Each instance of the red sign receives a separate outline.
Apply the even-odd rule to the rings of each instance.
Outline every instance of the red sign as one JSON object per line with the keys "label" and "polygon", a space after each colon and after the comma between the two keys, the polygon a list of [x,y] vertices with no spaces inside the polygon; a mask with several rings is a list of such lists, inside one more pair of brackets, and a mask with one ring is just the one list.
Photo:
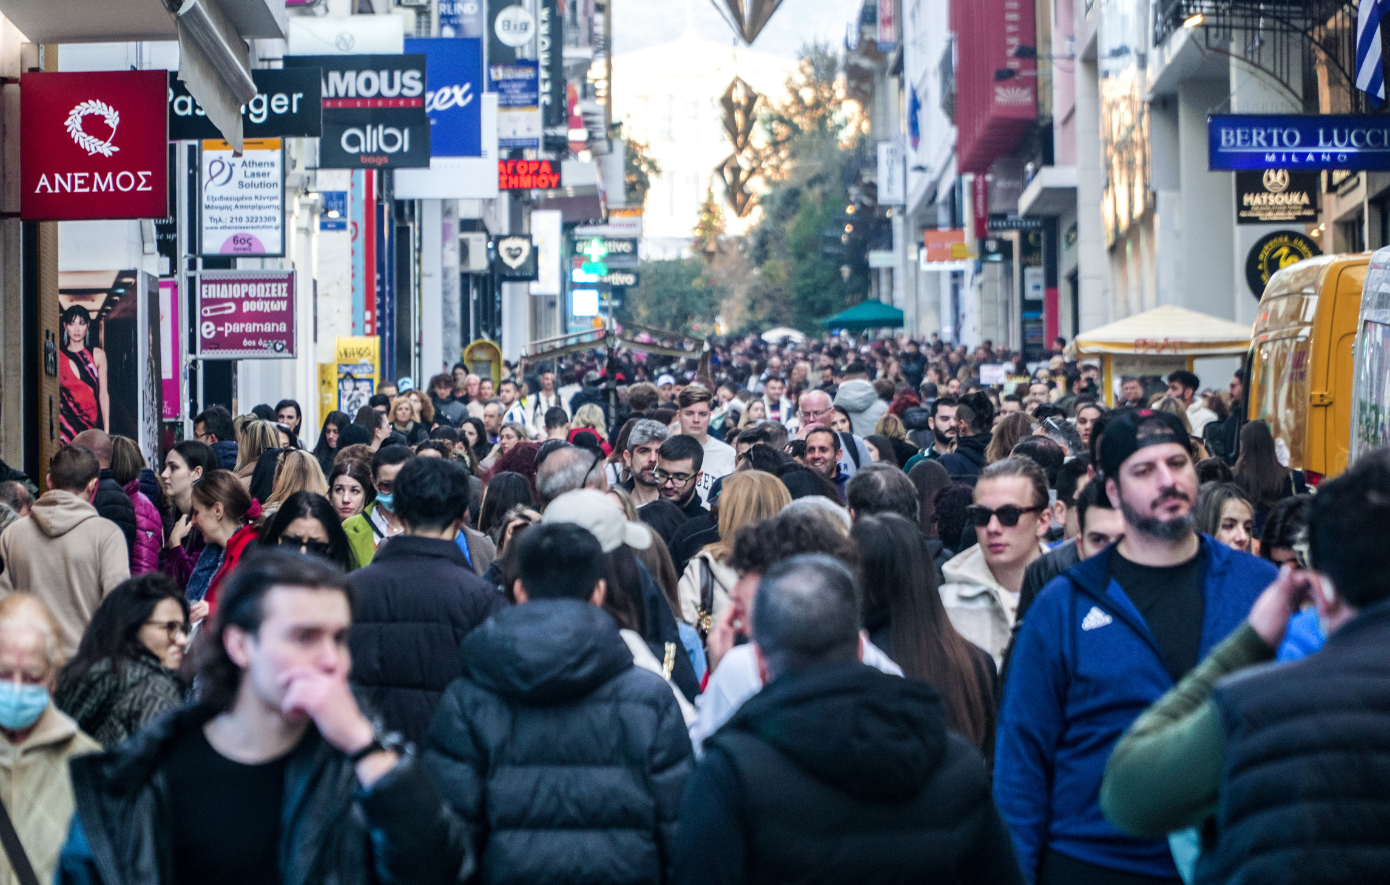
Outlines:
{"label": "red sign", "polygon": [[198,279],[198,354],[205,359],[290,358],[295,357],[295,275],[293,271],[252,271],[202,272]]}
{"label": "red sign", "polygon": [[168,216],[167,71],[151,71],[109,71],[82,73],[24,73],[21,78],[21,217],[25,220],[160,218]]}
{"label": "red sign", "polygon": [[557,165],[547,160],[508,160],[498,162],[499,182],[499,190],[530,189],[551,189],[560,187],[561,175]]}
{"label": "red sign", "polygon": [[985,174],[995,159],[1008,154],[1037,119],[1037,66],[1036,53],[1035,3],[1031,0],[951,0],[950,18],[957,42],[955,122],[958,130],[957,153],[959,171]]}
{"label": "red sign", "polygon": [[988,234],[989,199],[988,194],[988,179],[984,173],[976,173],[973,179],[972,186],[972,210],[974,226],[974,238],[983,240]]}

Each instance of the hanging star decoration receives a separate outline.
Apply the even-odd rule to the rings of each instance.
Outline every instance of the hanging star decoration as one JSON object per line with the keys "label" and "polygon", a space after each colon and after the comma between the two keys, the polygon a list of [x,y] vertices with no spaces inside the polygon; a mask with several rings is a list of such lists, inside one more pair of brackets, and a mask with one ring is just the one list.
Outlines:
{"label": "hanging star decoration", "polygon": [[752,177],[751,165],[746,157],[756,120],[756,109],[762,96],[740,77],[736,76],[719,100],[724,113],[722,120],[725,132],[733,147],[733,153],[714,169],[724,184],[724,194],[727,202],[739,218],[745,216],[753,204],[754,196],[748,185]]}
{"label": "hanging star decoration", "polygon": [[712,0],[716,8],[735,32],[749,46],[754,42],[781,4],[783,0]]}

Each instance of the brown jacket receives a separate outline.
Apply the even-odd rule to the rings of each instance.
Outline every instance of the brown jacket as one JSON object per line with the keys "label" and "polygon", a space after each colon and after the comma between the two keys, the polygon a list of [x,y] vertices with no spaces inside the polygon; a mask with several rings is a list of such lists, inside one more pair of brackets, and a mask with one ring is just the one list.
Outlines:
{"label": "brown jacket", "polygon": [[[102,750],[98,743],[80,730],[73,720],[61,712],[50,702],[32,732],[24,742],[17,746],[0,736],[0,796],[9,812],[20,840],[40,882],[53,882],[58,855],[66,838],[75,805],[68,764],[72,757]],[[4,853],[0,851],[0,885],[17,885],[18,881]]]}
{"label": "brown jacket", "polygon": [[0,574],[0,598],[18,590],[36,594],[51,608],[61,627],[64,658],[72,657],[94,611],[106,593],[130,576],[128,554],[124,537],[118,525],[99,516],[92,504],[67,491],[48,491],[35,502],[30,515],[11,524],[0,535],[0,557],[4,570]]}

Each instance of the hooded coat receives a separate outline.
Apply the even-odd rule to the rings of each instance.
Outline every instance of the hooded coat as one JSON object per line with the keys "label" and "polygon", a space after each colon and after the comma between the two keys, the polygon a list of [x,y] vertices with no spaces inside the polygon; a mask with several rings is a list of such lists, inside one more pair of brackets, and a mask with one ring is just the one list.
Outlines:
{"label": "hooded coat", "polygon": [[123,487],[133,506],[136,524],[135,543],[131,550],[131,575],[144,574],[158,569],[160,552],[164,540],[162,517],[156,505],[142,490],[140,480],[136,479]]}
{"label": "hooded coat", "polygon": [[881,399],[870,382],[862,379],[847,380],[840,385],[834,399],[834,405],[845,409],[850,418],[854,435],[864,437],[874,433],[876,423],[888,410],[888,404]]}
{"label": "hooded coat", "polygon": [[941,456],[938,460],[952,478],[961,477],[977,477],[983,470],[987,463],[984,453],[992,439],[992,433],[986,432],[979,434],[958,438],[955,448],[952,452]]}
{"label": "hooded coat", "polygon": [[675,881],[684,885],[730,885],[753,882],[892,883],[1018,883],[1022,881],[1007,832],[990,795],[990,779],[980,754],[961,737],[948,731],[939,695],[925,683],[893,677],[856,662],[820,665],[777,678],[747,702],[706,745],[706,754],[687,790],[682,808]]}
{"label": "hooded coat", "polygon": [[[943,566],[943,582],[939,589],[943,604],[954,628],[966,639],[989,652],[998,666],[1002,664],[1003,655],[1010,642],[1019,604],[1019,594],[1010,593],[995,578],[985,558],[983,548],[976,544],[959,553]],[[1045,556],[1048,552],[1046,545],[1039,542],[1039,552]]]}
{"label": "hooded coat", "polygon": [[115,479],[110,469],[101,469],[97,491],[92,503],[99,515],[115,523],[121,530],[126,541],[128,550],[133,558],[137,527],[137,518],[133,504],[129,496]]}
{"label": "hooded coat", "polygon": [[5,565],[0,577],[0,597],[14,591],[28,591],[40,597],[50,608],[61,626],[64,659],[71,658],[97,606],[110,590],[130,577],[129,558],[125,539],[117,525],[99,516],[95,507],[74,493],[55,489],[42,495],[34,504],[30,515],[11,524],[0,536],[0,561]]}
{"label": "hooded coat", "polygon": [[446,806],[474,832],[480,883],[644,885],[669,881],[678,807],[692,763],[692,750],[674,694],[662,677],[635,666],[632,653],[612,618],[601,609],[576,599],[530,601],[495,615],[463,641],[464,675],[449,687],[431,724],[425,758]]}

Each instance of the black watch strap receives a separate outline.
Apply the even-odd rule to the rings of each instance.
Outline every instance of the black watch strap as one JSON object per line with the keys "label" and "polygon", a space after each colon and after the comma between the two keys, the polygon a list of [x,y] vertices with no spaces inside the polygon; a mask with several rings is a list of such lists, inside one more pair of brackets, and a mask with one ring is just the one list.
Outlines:
{"label": "black watch strap", "polygon": [[374,736],[370,743],[356,752],[349,755],[350,762],[355,765],[365,758],[373,753],[387,749],[380,739]]}

